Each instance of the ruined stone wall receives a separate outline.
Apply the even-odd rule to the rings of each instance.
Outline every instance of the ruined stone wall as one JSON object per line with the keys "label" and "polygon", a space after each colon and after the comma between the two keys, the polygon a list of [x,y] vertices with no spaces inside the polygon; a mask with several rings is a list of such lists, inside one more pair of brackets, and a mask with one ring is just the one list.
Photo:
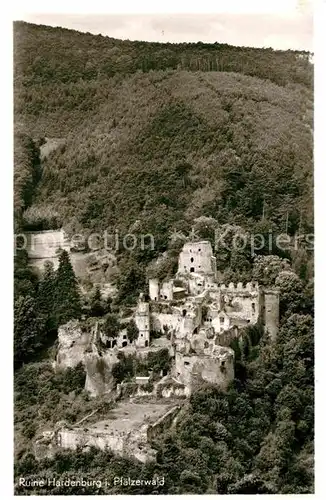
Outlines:
{"label": "ruined stone wall", "polygon": [[250,323],[255,323],[259,320],[260,309],[259,294],[252,294],[247,296],[240,296],[230,297],[229,305],[226,305],[225,309],[227,313],[235,312],[241,314],[243,319],[246,319],[250,321]]}
{"label": "ruined stone wall", "polygon": [[[216,344],[215,340],[217,336],[214,330],[211,326],[204,326],[199,329],[197,333],[195,333],[191,336],[189,340],[190,340],[191,352],[199,354],[209,353],[210,354],[213,350]],[[177,348],[178,353],[183,351]]]}
{"label": "ruined stone wall", "polygon": [[183,384],[179,382],[169,374],[167,376],[163,377],[160,381],[155,384],[154,391],[157,398],[167,398],[165,399],[174,398],[182,398],[182,399],[186,397],[186,388]]}
{"label": "ruined stone wall", "polygon": [[237,326],[233,327],[228,330],[219,332],[216,336],[215,341],[216,345],[222,346],[225,347],[229,347],[232,341],[235,339],[241,338],[241,328],[240,330]]}
{"label": "ruined stone wall", "polygon": [[207,343],[206,337],[206,333],[205,329],[200,329],[199,333],[192,335],[189,340],[190,340],[190,344],[192,351],[194,351],[197,353],[204,353],[205,346]]}
{"label": "ruined stone wall", "polygon": [[77,321],[79,320],[73,320],[59,328],[58,336],[59,338],[58,349],[55,364],[55,369],[64,369],[75,366],[81,362],[84,364],[86,373],[85,390],[93,397],[110,393],[115,389],[116,382],[112,374],[112,367],[119,362],[118,355],[120,351],[127,356],[134,356],[140,360],[145,360],[150,352],[156,352],[160,349],[164,348],[168,348],[172,350],[171,355],[175,353],[171,344],[165,337],[163,343],[159,342],[155,345],[140,349],[134,343],[130,344],[128,340],[124,338],[126,335],[126,330],[122,330],[117,338],[111,339],[104,335],[97,321],[93,326]]}
{"label": "ruined stone wall", "polygon": [[[215,327],[217,331],[228,328],[234,324],[238,324],[236,318],[240,320],[245,320],[249,323],[255,323],[260,319],[261,315],[263,300],[262,293],[257,283],[253,282],[245,284],[239,283],[235,284],[231,283],[227,286],[223,284],[217,289],[212,287],[207,290],[212,300],[214,300],[220,310],[225,312],[228,317],[233,319],[229,321],[224,317],[224,328],[221,322],[215,321]],[[212,312],[210,310],[208,315],[212,316]],[[229,324],[226,325],[227,320]]]}
{"label": "ruined stone wall", "polygon": [[179,386],[174,386],[170,385],[162,388],[161,396],[164,398],[183,398],[187,396],[187,394],[186,387],[181,385]]}
{"label": "ruined stone wall", "polygon": [[151,315],[152,324],[152,328],[155,330],[159,331],[164,332],[164,328],[165,324],[168,327],[169,331],[175,330],[180,327],[181,318],[180,316],[176,314],[160,313],[153,312]]}
{"label": "ruined stone wall", "polygon": [[117,336],[115,337],[111,337],[107,336],[99,327],[100,332],[99,336],[101,341],[106,348],[110,349],[115,347],[115,346],[120,349],[129,345],[133,343],[129,341],[127,334],[127,330],[126,328],[119,331]]}
{"label": "ruined stone wall", "polygon": [[109,393],[115,386],[115,381],[112,375],[112,366],[118,362],[117,354],[119,349],[107,349],[99,350],[97,343],[101,337],[96,323],[93,327],[87,325],[88,329],[82,323],[77,320],[73,320],[59,327],[58,334],[58,348],[55,365],[55,369],[64,369],[75,366],[81,362],[84,364],[86,373],[85,390],[89,392],[92,397],[97,396],[105,393]]}
{"label": "ruined stone wall", "polygon": [[101,433],[90,433],[82,429],[78,429],[72,430],[64,429],[57,432],[57,445],[62,448],[76,450],[79,445],[80,447],[93,446],[102,450],[103,450],[107,447],[112,450],[113,450],[118,454],[123,452],[124,444],[123,436],[113,434]]}
{"label": "ruined stone wall", "polygon": [[69,449],[76,450],[78,446],[83,447],[93,444],[99,448],[104,449],[105,445],[103,447],[103,441],[96,439],[96,436],[90,436],[87,432],[82,429],[63,429],[58,431],[56,436],[57,442],[56,444],[60,447],[65,449]]}
{"label": "ruined stone wall", "polygon": [[168,280],[170,281],[166,281],[162,282],[160,289],[160,300],[167,300],[172,301],[173,299],[173,280]]}
{"label": "ruined stone wall", "polygon": [[210,354],[193,354],[186,356],[177,352],[175,359],[175,375],[176,379],[187,387],[187,391],[191,394],[195,389],[199,387],[205,382],[217,385],[223,390],[225,390],[234,377],[234,353],[232,349],[215,345],[215,351]]}
{"label": "ruined stone wall", "polygon": [[213,256],[211,258],[211,266],[214,277],[216,278],[217,274],[217,269],[216,258],[217,257]]}
{"label": "ruined stone wall", "polygon": [[188,288],[191,295],[197,295],[203,292],[205,288],[205,283],[206,281],[204,276],[197,274],[189,275]]}
{"label": "ruined stone wall", "polygon": [[215,316],[212,320],[211,324],[214,329],[214,331],[218,333],[225,330],[229,329],[230,325],[230,319],[228,315],[223,312],[219,313],[221,314]]}
{"label": "ruined stone wall", "polygon": [[[117,425],[115,425],[115,420],[109,420],[101,421],[94,425],[89,427],[68,428],[64,427],[58,429],[55,439],[58,447],[70,449],[76,449],[79,445],[83,448],[93,446],[104,450],[106,447],[118,455],[132,457],[142,462],[146,462],[155,459],[156,453],[151,447],[150,442],[154,439],[161,433],[166,431],[172,424],[175,417],[180,410],[180,406],[173,406],[171,409],[170,405],[163,406],[163,413],[165,407],[167,411],[158,418],[152,422],[146,421],[147,407],[150,412],[150,405],[141,406],[139,414],[128,415],[126,425],[122,425],[123,418],[119,420]],[[142,417],[141,421],[137,422],[138,417]]]}
{"label": "ruined stone wall", "polygon": [[181,317],[180,326],[175,335],[176,339],[186,338],[190,341],[192,336],[194,332],[199,330],[202,320],[202,310],[201,305],[194,302],[188,302],[180,308],[181,312]]}
{"label": "ruined stone wall", "polygon": [[76,429],[72,430],[64,429],[58,431],[57,438],[57,445],[62,448],[76,450],[78,446],[85,447],[93,446],[102,450],[108,448],[116,454],[122,456],[127,456],[135,458],[142,462],[146,462],[151,459],[155,458],[155,451],[150,448],[147,442],[146,426],[141,426],[144,427],[129,435],[126,433],[120,433],[114,430],[105,432],[90,430]]}
{"label": "ruined stone wall", "polygon": [[155,440],[160,434],[164,434],[172,425],[176,417],[180,410],[181,406],[177,406],[172,408],[156,422],[148,426],[147,433],[147,437],[149,442]]}

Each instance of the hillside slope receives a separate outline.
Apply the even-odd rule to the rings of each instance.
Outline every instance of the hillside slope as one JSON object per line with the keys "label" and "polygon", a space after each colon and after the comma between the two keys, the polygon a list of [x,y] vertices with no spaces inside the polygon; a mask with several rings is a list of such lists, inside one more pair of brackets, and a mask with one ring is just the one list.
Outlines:
{"label": "hillside slope", "polygon": [[[202,215],[214,216],[221,223],[236,221],[247,226],[264,215],[282,229],[287,218],[290,233],[311,227],[312,221],[312,92],[307,78],[312,69],[304,57],[288,53],[200,44],[167,45],[177,58],[197,57],[199,53],[228,54],[227,60],[240,72],[210,71],[186,71],[182,69],[168,69],[147,72],[122,69],[110,77],[103,62],[103,48],[115,53],[132,53],[135,64],[146,53],[154,54],[162,61],[163,45],[121,41],[64,30],[17,23],[16,28],[16,128],[25,132],[35,140],[45,136],[64,138],[66,142],[43,161],[42,176],[33,199],[34,207],[27,212],[25,222],[33,227],[53,227],[53,221],[73,231],[80,227],[97,230],[113,227],[125,232],[139,219],[144,232],[165,233],[174,226],[191,225],[193,218]],[[286,68],[291,68],[283,85],[278,85],[278,72]],[[270,80],[263,78],[261,68],[266,66],[267,54],[273,64],[268,64]],[[90,74],[87,69],[90,55],[98,73]],[[41,212],[50,214],[49,219],[40,221]],[[248,66],[240,65],[245,54],[248,59]],[[76,64],[79,68],[78,78],[74,69]],[[303,73],[303,66],[308,64],[307,73]],[[62,67],[69,57],[69,66]],[[257,76],[245,76],[246,71]],[[45,69],[50,67],[49,72],[45,77]],[[167,242],[163,237],[162,249]]]}
{"label": "hillside slope", "polygon": [[[56,28],[15,23],[15,127],[18,138],[16,151],[24,151],[31,138],[37,148],[47,141],[41,152],[41,169],[36,162],[28,167],[24,162],[29,155],[27,150],[16,161],[15,175],[20,189],[15,204],[18,226],[27,229],[53,229],[63,226],[68,233],[118,230],[121,236],[131,231],[155,236],[155,251],[135,256],[136,261],[144,265],[167,248],[172,229],[190,230],[196,218],[203,216],[213,217],[220,224],[233,224],[253,233],[270,230],[275,234],[286,231],[293,237],[298,233],[311,233],[313,224],[312,133],[313,102],[311,83],[312,69],[307,53],[233,47],[221,44],[159,44],[123,41]],[[115,64],[118,56],[132,58],[133,66]],[[140,62],[149,57],[156,61],[151,71]],[[204,62],[213,57],[226,63],[216,66]],[[97,69],[89,73],[90,63]],[[167,50],[175,59],[165,57]]]}

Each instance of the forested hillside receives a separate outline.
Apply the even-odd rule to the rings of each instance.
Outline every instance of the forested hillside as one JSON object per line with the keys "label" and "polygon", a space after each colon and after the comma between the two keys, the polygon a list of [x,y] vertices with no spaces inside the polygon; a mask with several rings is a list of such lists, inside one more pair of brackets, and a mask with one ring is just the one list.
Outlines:
{"label": "forested hillside", "polygon": [[[126,230],[140,219],[143,232],[153,231],[159,222],[162,232],[179,223],[188,227],[194,218],[202,215],[213,216],[221,223],[236,221],[247,226],[264,217],[281,227],[288,217],[290,234],[312,227],[311,191],[312,187],[312,110],[311,67],[306,54],[234,47],[217,44],[192,44],[166,45],[123,41],[60,29],[17,23],[15,27],[15,106],[16,126],[35,140],[45,137],[62,137],[67,141],[48,157],[42,166],[42,177],[36,194],[32,213],[26,213],[26,222],[34,224],[38,220],[36,206],[51,219],[41,221],[40,226],[53,226],[53,218],[73,230],[80,227],[98,230],[113,226]],[[193,68],[191,61],[205,61],[209,56],[226,61],[225,66],[216,68],[201,64]],[[144,69],[141,62],[151,57],[158,64]],[[132,66],[117,64],[119,58],[131,60]],[[170,51],[172,60],[162,55]],[[91,64],[97,70],[88,70]]]}
{"label": "forested hillside", "polygon": [[[156,248],[118,253],[119,275],[117,279],[118,294],[112,305],[112,312],[133,304],[140,291],[146,291],[146,276],[154,274],[162,278],[174,272],[177,255],[188,231],[194,228],[199,237],[214,241],[216,232],[246,238],[245,247],[216,249],[218,271],[226,282],[255,279],[262,285],[281,288],[281,327],[277,344],[271,345],[264,335],[257,340],[249,337],[243,347],[236,346],[236,378],[226,395],[209,386],[193,395],[176,430],[158,444],[158,463],[154,466],[143,466],[93,450],[85,454],[70,452],[37,463],[30,449],[37,421],[54,420],[69,413],[70,399],[75,395],[73,419],[91,405],[84,392],[81,370],[57,378],[48,366],[50,346],[62,321],[84,314],[98,315],[80,299],[69,257],[63,254],[58,272],[49,267],[40,282],[27,267],[26,253],[18,252],[15,264],[15,305],[16,423],[24,438],[16,452],[16,477],[90,475],[96,470],[99,478],[119,476],[128,468],[131,476],[151,477],[156,473],[167,478],[161,490],[109,488],[106,493],[312,493],[313,481],[313,249],[301,235],[313,234],[313,70],[308,53],[235,47],[224,44],[166,44],[125,41],[63,29],[18,22],[14,23],[15,159],[15,221],[17,231],[63,228],[70,234],[119,230],[119,234],[153,234]],[[271,235],[272,244],[251,252],[251,234]],[[276,245],[276,236],[285,232],[291,240],[287,250]],[[71,493],[54,487],[45,494]],[[153,259],[165,252],[165,258],[153,265]],[[111,304],[106,304],[101,314],[111,313]],[[169,238],[174,228],[180,237]]]}
{"label": "forested hillside", "polygon": [[138,70],[145,72],[152,70],[181,69],[193,71],[220,71],[235,72],[270,80],[281,85],[289,83],[312,84],[312,71],[308,64],[309,53],[300,51],[275,51],[271,49],[261,49],[246,47],[236,47],[219,43],[209,44],[200,42],[196,43],[165,44],[136,41],[124,41],[100,35],[94,35],[61,28],[35,25],[17,21],[14,25],[16,74],[26,85],[44,84],[51,80],[52,84],[75,82],[81,79],[87,81],[114,76],[118,73],[124,74],[133,73]]}

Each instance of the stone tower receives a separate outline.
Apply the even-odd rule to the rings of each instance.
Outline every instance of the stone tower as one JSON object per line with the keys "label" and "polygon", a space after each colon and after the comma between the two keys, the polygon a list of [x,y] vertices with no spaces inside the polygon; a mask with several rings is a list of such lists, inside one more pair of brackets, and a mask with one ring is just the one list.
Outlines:
{"label": "stone tower", "polygon": [[270,336],[272,340],[275,340],[278,332],[279,322],[279,291],[275,289],[265,289],[264,294],[264,308],[265,306],[264,314],[264,318],[265,330]]}
{"label": "stone tower", "polygon": [[179,256],[178,274],[191,273],[195,273],[214,276],[216,275],[216,259],[213,255],[212,247],[210,241],[203,241],[199,242],[186,242]]}
{"label": "stone tower", "polygon": [[138,339],[135,341],[137,347],[145,347],[149,346],[150,338],[150,320],[149,307],[149,303],[145,301],[143,293],[141,293],[139,297],[137,308],[135,314],[135,322],[139,331]]}
{"label": "stone tower", "polygon": [[159,300],[160,294],[160,287],[159,280],[156,278],[153,278],[149,279],[149,295],[151,300],[155,301]]}

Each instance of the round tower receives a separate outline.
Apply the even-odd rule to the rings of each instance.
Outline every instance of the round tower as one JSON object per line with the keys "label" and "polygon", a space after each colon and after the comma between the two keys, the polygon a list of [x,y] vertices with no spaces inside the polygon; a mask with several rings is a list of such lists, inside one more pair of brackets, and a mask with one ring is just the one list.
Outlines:
{"label": "round tower", "polygon": [[151,278],[153,279],[149,279],[149,295],[151,300],[155,301],[159,300],[160,291],[159,280],[156,278]]}

